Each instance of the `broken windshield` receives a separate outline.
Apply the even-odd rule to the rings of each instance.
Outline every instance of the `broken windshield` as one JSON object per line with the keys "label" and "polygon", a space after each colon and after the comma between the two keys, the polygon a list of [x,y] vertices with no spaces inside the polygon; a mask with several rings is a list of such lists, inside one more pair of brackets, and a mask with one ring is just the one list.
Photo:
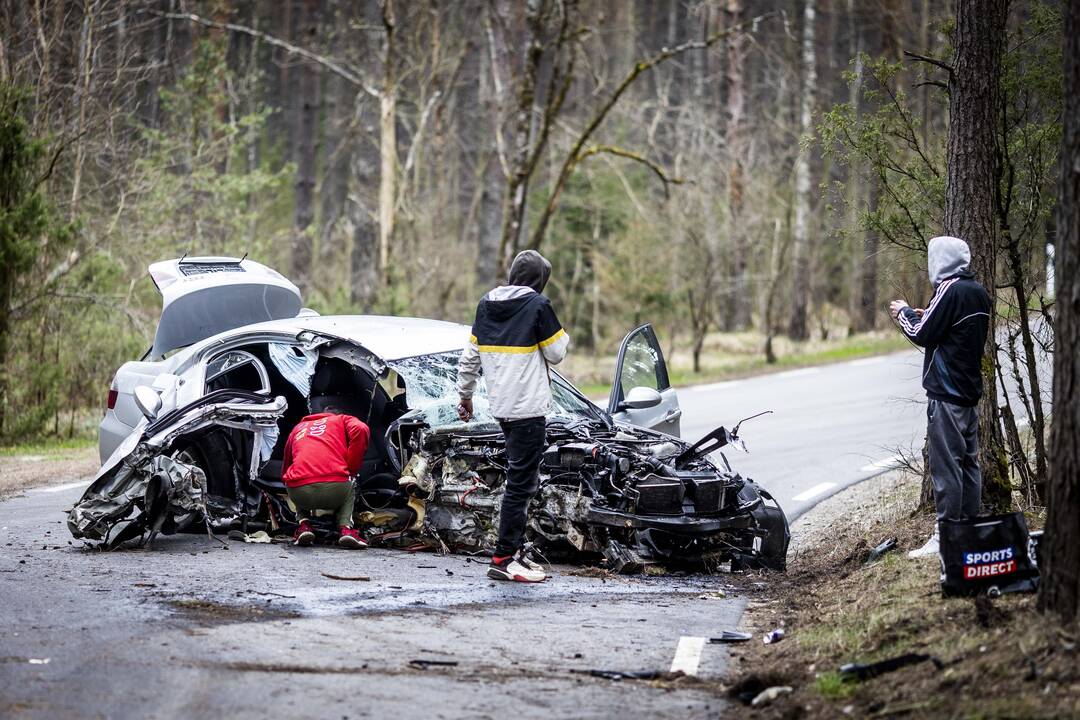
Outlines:
{"label": "broken windshield", "polygon": [[[406,382],[406,405],[433,428],[457,425],[473,430],[497,429],[498,424],[490,412],[485,378],[479,377],[473,397],[473,418],[468,424],[460,422],[457,412],[459,397],[457,388],[458,352],[448,352],[414,357],[392,362],[391,365]],[[552,374],[552,410],[548,418],[575,420],[584,419],[601,420],[596,408],[580,396],[558,375]]]}

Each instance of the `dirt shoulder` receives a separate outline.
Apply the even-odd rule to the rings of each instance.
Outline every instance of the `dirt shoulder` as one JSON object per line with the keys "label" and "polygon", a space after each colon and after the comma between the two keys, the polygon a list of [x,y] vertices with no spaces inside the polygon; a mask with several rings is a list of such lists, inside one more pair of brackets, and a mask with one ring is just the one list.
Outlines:
{"label": "dirt shoulder", "polygon": [[[917,503],[918,479],[892,472],[858,485],[825,501],[794,524],[788,574],[771,582],[744,615],[744,623],[755,632],[755,640],[736,649],[730,691],[734,697],[752,698],[768,687],[787,686],[793,689],[765,706],[746,708],[748,717],[818,718],[853,717],[1080,717],[1080,659],[1077,648],[1078,628],[1057,625],[1035,611],[1035,595],[1008,595],[992,601],[941,598],[937,559],[909,560],[905,552],[921,545],[933,530],[930,516],[911,516]],[[872,663],[908,653],[931,655],[941,666],[927,660],[860,682],[843,679],[838,668],[847,663]],[[873,547],[895,537],[899,548],[872,563],[867,560]],[[786,638],[777,644],[763,645],[762,633],[783,626]]]}
{"label": "dirt shoulder", "polygon": [[85,448],[45,451],[39,454],[0,455],[0,498],[34,487],[52,485],[59,485],[87,478],[94,475],[100,466],[96,447]]}

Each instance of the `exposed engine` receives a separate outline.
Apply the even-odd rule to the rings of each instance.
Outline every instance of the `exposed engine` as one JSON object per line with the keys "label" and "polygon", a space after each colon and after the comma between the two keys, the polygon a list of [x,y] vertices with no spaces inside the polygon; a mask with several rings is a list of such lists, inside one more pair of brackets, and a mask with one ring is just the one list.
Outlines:
{"label": "exposed engine", "polygon": [[[780,508],[764,505],[765,491],[736,473],[718,468],[705,456],[717,443],[692,446],[666,436],[624,427],[607,429],[588,422],[566,425],[549,425],[539,473],[539,489],[530,508],[529,536],[549,557],[582,554],[600,556],[617,572],[637,572],[648,562],[715,564],[727,560],[782,569],[789,534]],[[446,551],[487,552],[495,545],[506,465],[502,434],[467,434],[418,425],[399,429],[400,450],[408,459],[397,485],[407,501],[392,509],[361,489],[361,502],[370,508],[360,518],[385,530],[372,539],[398,545],[419,541]],[[771,534],[773,554],[767,553],[764,542]]]}

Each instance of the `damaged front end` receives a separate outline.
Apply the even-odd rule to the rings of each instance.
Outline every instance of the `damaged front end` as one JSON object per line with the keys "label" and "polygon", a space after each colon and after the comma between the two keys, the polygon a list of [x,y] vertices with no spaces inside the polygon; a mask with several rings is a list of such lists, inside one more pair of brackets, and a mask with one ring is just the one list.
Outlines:
{"label": "damaged front end", "polygon": [[[600,561],[613,572],[638,573],[649,563],[712,569],[727,561],[734,567],[761,567],[783,571],[789,537],[788,525],[782,510],[765,490],[726,467],[720,470],[706,455],[726,444],[739,442],[735,435],[720,427],[692,447],[677,439],[641,429],[580,421],[566,423],[550,422],[547,431],[548,444],[539,469],[539,487],[529,511],[528,536],[549,557]],[[373,539],[391,545],[412,545],[418,541],[438,549],[474,553],[490,552],[496,540],[506,467],[504,440],[498,431],[470,431],[464,426],[432,428],[423,423],[398,427],[400,449],[408,459],[399,482],[400,492],[409,499],[392,509],[372,503],[361,517],[385,530]],[[373,499],[361,490],[361,504]]]}
{"label": "damaged front end", "polygon": [[[108,549],[138,537],[145,543],[159,533],[172,534],[202,521],[210,531],[211,523],[232,517],[243,518],[251,514],[246,490],[255,478],[261,458],[265,459],[278,437],[277,422],[286,409],[285,399],[238,390],[223,390],[209,393],[195,402],[152,420],[146,419],[102,467],[94,481],[69,513],[67,524],[74,537],[98,543]],[[229,429],[237,439],[249,438],[242,454],[248,457],[247,478],[236,472],[236,502],[228,507],[209,502],[206,473],[192,458],[188,449],[193,438],[218,429]]]}

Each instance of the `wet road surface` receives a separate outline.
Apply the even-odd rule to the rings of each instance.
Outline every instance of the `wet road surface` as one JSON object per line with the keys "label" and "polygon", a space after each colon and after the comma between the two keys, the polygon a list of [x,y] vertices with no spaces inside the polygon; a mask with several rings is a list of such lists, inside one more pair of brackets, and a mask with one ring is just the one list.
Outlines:
{"label": "wet road surface", "polygon": [[[86,551],[71,540],[62,518],[83,488],[35,489],[0,503],[0,718],[243,718],[490,717],[599,718],[626,715],[661,717],[716,717],[725,707],[713,688],[684,681],[668,688],[641,681],[615,681],[576,674],[570,670],[670,670],[680,637],[710,637],[737,626],[745,601],[727,586],[730,577],[593,578],[569,574],[572,568],[557,567],[554,579],[534,587],[488,581],[483,563],[464,558],[379,550],[354,551],[228,542],[228,550],[199,534],[159,538],[150,549],[104,553]],[[695,660],[701,680],[717,679],[724,669],[725,647],[706,644]],[[329,579],[321,573],[347,577],[368,576],[370,581]]]}

